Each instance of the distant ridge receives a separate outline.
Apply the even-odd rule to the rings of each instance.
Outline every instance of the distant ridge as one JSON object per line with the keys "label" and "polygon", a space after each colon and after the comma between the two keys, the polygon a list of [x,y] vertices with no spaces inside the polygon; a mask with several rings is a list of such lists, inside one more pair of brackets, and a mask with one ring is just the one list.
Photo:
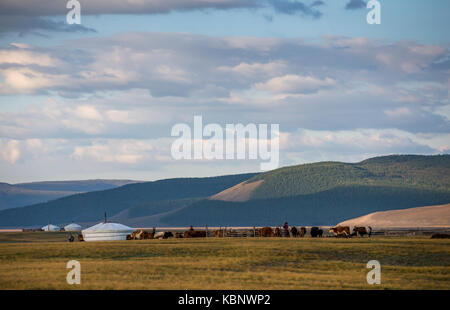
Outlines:
{"label": "distant ridge", "polygon": [[12,184],[4,183],[0,183],[0,210],[19,207],[44,202],[79,193],[110,189],[118,187],[127,184],[140,182],[141,181],[127,180],[114,180],[98,179],[96,180],[84,180],[62,181],[53,181],[35,182]]}
{"label": "distant ridge", "polygon": [[113,179],[90,179],[88,180],[79,180],[57,181],[46,181],[36,182],[18,183],[12,185],[25,189],[37,190],[52,191],[60,191],[83,192],[88,192],[93,191],[104,190],[114,188],[125,185],[135,183],[140,183],[144,181],[131,180]]}

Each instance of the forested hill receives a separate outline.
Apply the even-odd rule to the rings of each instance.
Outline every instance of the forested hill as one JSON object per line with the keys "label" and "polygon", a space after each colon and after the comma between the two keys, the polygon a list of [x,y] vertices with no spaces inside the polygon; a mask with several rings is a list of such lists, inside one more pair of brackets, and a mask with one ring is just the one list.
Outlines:
{"label": "forested hill", "polygon": [[423,156],[417,155],[394,155],[373,158],[357,163],[324,162],[286,167],[255,176],[246,183],[263,180],[260,185],[253,190],[250,199],[260,199],[285,197],[317,193],[338,187],[347,186],[375,186],[405,188],[413,188],[443,192],[450,192],[450,155]]}

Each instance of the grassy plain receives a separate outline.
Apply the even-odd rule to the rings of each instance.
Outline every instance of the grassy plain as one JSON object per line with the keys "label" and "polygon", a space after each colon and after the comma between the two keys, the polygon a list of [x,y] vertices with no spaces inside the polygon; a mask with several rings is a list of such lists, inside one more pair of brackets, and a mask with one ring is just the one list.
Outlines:
{"label": "grassy plain", "polygon": [[[311,238],[216,238],[97,242],[65,242],[68,233],[42,233],[0,233],[0,289],[450,289],[450,239],[429,239],[429,237],[404,237],[400,238],[382,237],[342,239],[328,238],[315,239]],[[366,283],[366,263],[373,258],[381,262],[381,285],[371,286]],[[67,285],[66,280],[66,263],[73,258],[81,263],[81,285]]]}

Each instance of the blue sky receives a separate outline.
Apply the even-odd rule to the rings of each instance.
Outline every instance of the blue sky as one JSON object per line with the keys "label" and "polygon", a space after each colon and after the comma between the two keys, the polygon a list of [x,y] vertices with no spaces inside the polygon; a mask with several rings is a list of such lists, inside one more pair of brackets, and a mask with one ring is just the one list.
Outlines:
{"label": "blue sky", "polygon": [[[280,158],[282,166],[323,160],[358,161],[371,156],[402,153],[425,154],[449,153],[450,145],[450,107],[448,95],[450,62],[449,43],[450,1],[400,0],[381,1],[381,25],[368,25],[366,19],[367,9],[357,0],[316,1],[260,0],[221,0],[206,2],[199,0],[133,1],[99,0],[81,1],[81,26],[65,24],[66,1],[54,1],[4,0],[0,7],[0,181],[15,182],[64,179],[117,178],[149,180],[182,176],[199,176],[258,171],[259,161],[175,161],[170,157],[171,127],[180,122],[191,124],[195,115],[202,115],[206,123],[279,123],[281,133]],[[360,8],[345,9],[351,3]]]}

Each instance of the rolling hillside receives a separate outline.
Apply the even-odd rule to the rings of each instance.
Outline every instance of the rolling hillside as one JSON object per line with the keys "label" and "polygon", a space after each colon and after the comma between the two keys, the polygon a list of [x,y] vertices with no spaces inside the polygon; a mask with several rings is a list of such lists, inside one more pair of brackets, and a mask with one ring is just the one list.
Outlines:
{"label": "rolling hillside", "polygon": [[402,188],[413,188],[443,192],[450,192],[450,155],[427,156],[409,155],[401,155],[399,156],[388,156],[372,158],[355,164],[335,162],[325,162],[288,167],[279,169],[253,177],[247,183],[263,180],[261,184],[255,188],[251,194],[249,199],[260,199],[284,197],[317,193],[340,186],[384,186]]}
{"label": "rolling hillside", "polygon": [[77,194],[47,202],[24,207],[0,211],[0,227],[14,227],[37,226],[50,222],[54,223],[83,222],[97,221],[102,218],[105,211],[111,217],[129,208],[136,207],[140,212],[131,210],[135,215],[144,216],[155,211],[148,210],[153,208],[152,202],[200,197],[207,197],[214,194],[254,176],[256,174],[242,174],[238,175],[204,178],[190,178],[170,179],[151,182],[145,182],[125,185],[114,189]]}
{"label": "rolling hillside", "polygon": [[82,180],[78,181],[60,181],[40,182],[22,183],[16,184],[0,183],[0,210],[19,207],[49,201],[66,196],[72,195],[77,193],[86,192],[109,189],[127,184],[139,182],[138,181],[126,180]]}

